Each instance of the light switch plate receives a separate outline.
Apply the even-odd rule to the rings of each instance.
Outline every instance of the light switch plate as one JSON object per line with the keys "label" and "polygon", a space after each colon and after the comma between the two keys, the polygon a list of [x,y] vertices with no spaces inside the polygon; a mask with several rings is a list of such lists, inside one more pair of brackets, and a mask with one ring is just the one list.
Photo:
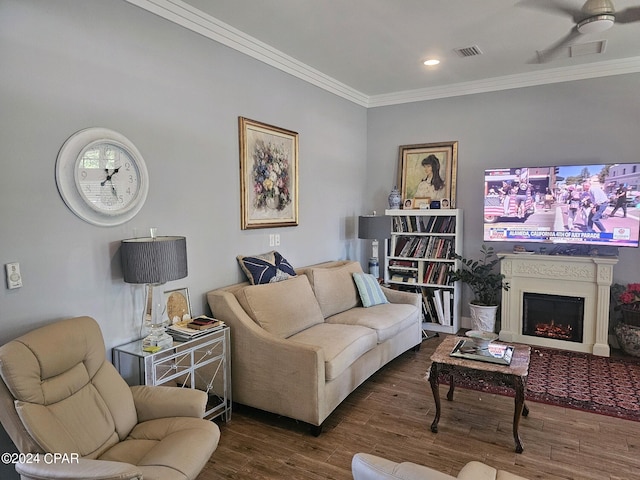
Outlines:
{"label": "light switch plate", "polygon": [[20,272],[20,267],[18,261],[13,263],[9,263],[5,265],[6,270],[6,274],[7,284],[8,289],[14,289],[22,287],[22,278]]}

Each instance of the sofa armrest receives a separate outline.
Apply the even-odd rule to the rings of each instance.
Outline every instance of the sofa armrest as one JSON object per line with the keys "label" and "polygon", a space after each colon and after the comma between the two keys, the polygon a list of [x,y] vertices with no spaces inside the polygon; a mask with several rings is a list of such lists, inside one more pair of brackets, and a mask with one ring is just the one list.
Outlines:
{"label": "sofa armrest", "polygon": [[126,463],[110,461],[85,459],[85,458],[76,459],[71,459],[67,462],[59,461],[44,461],[44,454],[39,454],[41,461],[34,463],[17,463],[15,467],[17,472],[21,475],[21,480],[54,480],[58,479],[65,480],[142,480],[143,477],[141,471],[133,465]]}
{"label": "sofa armrest", "polygon": [[382,286],[381,288],[387,299],[391,303],[399,303],[410,304],[416,306],[420,311],[422,299],[420,294],[412,292],[397,290],[387,287]]}
{"label": "sofa armrest", "polygon": [[325,360],[323,351],[318,347],[280,338],[268,332],[254,322],[243,309],[233,293],[228,289],[218,289],[207,293],[208,302],[215,318],[222,320],[231,328],[231,340],[233,399],[239,403],[290,417],[318,426],[328,413],[320,410],[326,406],[317,400],[322,397],[325,381]]}
{"label": "sofa armrest", "polygon": [[158,418],[177,417],[190,417],[203,418],[206,407],[207,399],[207,395],[205,392],[195,389],[164,386],[132,386],[131,389],[139,422],[145,421]]}

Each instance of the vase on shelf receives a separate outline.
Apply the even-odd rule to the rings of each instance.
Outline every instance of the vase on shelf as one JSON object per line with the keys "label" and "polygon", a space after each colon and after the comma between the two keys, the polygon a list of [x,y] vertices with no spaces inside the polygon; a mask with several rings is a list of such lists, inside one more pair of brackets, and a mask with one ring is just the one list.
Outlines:
{"label": "vase on shelf", "polygon": [[389,205],[390,209],[399,209],[401,204],[401,197],[400,193],[397,188],[397,186],[394,186],[389,195],[388,198]]}

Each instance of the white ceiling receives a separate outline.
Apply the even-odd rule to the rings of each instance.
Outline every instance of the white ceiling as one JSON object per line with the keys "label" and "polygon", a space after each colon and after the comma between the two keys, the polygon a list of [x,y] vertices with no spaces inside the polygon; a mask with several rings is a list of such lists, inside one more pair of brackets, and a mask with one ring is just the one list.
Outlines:
{"label": "white ceiling", "polygon": [[[549,6],[553,0],[174,0],[126,0],[129,2],[364,106],[384,105],[595,77],[640,72],[640,23],[617,23],[604,33],[578,36],[573,43],[590,52],[601,41],[606,41],[604,52],[570,57],[570,48],[563,49],[553,61],[539,63],[536,51],[544,51],[570,32],[575,24],[572,18],[541,8],[531,8],[532,1],[540,7]],[[454,49],[477,46],[483,54],[470,57],[460,57]],[[614,0],[617,12],[640,5],[640,0]],[[584,0],[554,0],[580,10]],[[426,67],[421,63],[429,57],[438,57],[442,63],[435,67]]]}

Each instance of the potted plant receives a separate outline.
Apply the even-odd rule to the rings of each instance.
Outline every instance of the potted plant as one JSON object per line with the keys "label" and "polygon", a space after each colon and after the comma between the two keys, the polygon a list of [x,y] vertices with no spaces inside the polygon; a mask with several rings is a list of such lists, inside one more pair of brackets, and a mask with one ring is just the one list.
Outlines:
{"label": "potted plant", "polygon": [[509,289],[509,284],[504,281],[505,275],[495,271],[500,260],[495,254],[494,249],[483,244],[480,250],[481,256],[480,260],[467,259],[458,254],[454,254],[454,258],[461,262],[460,268],[449,273],[449,279],[454,282],[459,280],[470,287],[474,296],[470,303],[470,311],[474,330],[488,331],[493,332],[495,325],[496,313],[499,305],[498,298],[501,291]]}
{"label": "potted plant", "polygon": [[622,311],[622,318],[614,327],[614,332],[620,348],[626,353],[633,356],[640,357],[640,283],[630,283],[625,287],[616,283],[612,288],[612,293],[617,304],[615,310]]}

